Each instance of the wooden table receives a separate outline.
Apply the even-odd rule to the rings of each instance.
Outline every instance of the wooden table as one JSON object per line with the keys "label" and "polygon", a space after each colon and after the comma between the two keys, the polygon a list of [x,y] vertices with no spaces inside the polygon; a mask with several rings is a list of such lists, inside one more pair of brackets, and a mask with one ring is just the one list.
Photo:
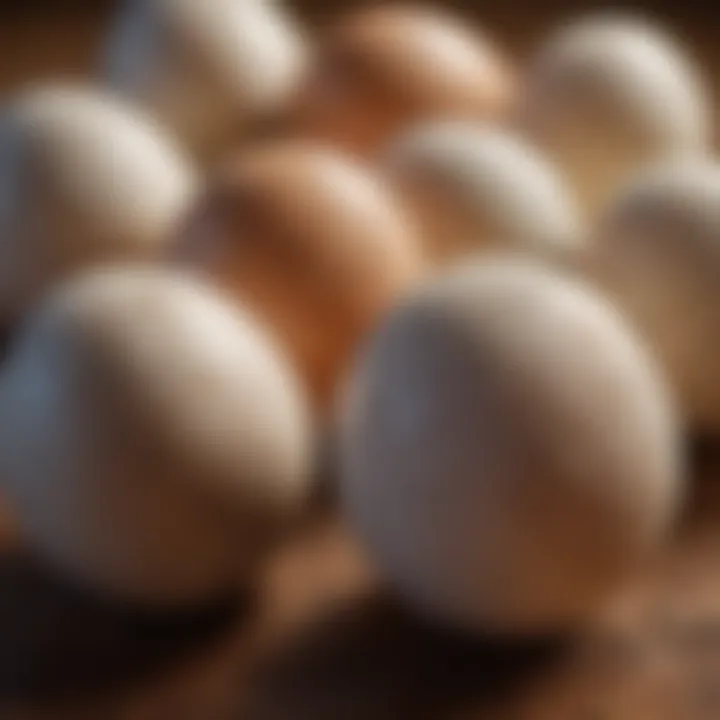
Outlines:
{"label": "wooden table", "polygon": [[[376,588],[356,548],[332,512],[321,514],[271,562],[256,599],[172,617],[143,616],[103,603],[63,583],[23,549],[12,532],[0,533],[0,720],[454,720],[718,720],[720,716],[720,450],[701,454],[687,516],[674,542],[655,567],[626,590],[595,628],[581,637],[512,647],[486,641],[451,637],[418,624]],[[71,75],[89,70],[94,61],[100,20],[64,17],[48,23],[26,22],[0,28],[3,52],[0,64],[0,87],[14,87],[25,78],[61,71]]]}
{"label": "wooden table", "polygon": [[635,586],[625,590],[596,626],[581,637],[516,645],[454,637],[418,624],[377,588],[353,543],[331,512],[320,514],[271,562],[256,600],[170,618],[145,617],[103,604],[64,584],[9,541],[0,560],[0,716],[5,720],[423,720],[716,720],[720,717],[720,452],[712,451],[698,469],[688,513],[671,547]]}

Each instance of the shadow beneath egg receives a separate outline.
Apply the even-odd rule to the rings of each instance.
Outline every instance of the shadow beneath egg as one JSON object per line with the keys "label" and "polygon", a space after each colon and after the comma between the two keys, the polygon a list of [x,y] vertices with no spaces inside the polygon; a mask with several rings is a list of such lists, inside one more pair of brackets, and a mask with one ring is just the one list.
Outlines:
{"label": "shadow beneath egg", "polygon": [[317,622],[278,649],[260,666],[251,684],[252,691],[239,716],[246,720],[395,720],[402,717],[417,720],[440,720],[471,706],[475,710],[491,706],[526,688],[540,672],[563,657],[571,642],[555,638],[518,642],[503,641],[491,638],[470,638],[429,627],[409,615],[386,596],[373,596],[356,600]]}
{"label": "shadow beneath egg", "polygon": [[708,436],[697,435],[692,437],[689,444],[690,482],[687,491],[687,496],[683,529],[694,530],[709,523],[715,524],[720,521],[720,438]]}
{"label": "shadow beneath egg", "polygon": [[17,327],[12,327],[4,323],[0,322],[0,365],[4,362],[10,352],[12,344],[17,334]]}
{"label": "shadow beneath egg", "polygon": [[336,511],[338,506],[338,488],[339,476],[337,439],[329,431],[319,435],[316,441],[316,455],[314,477],[309,505],[314,515]]}
{"label": "shadow beneath egg", "polygon": [[251,607],[250,598],[224,598],[207,607],[162,613],[138,609],[100,599],[64,581],[28,552],[20,550],[0,553],[0,699],[2,703],[81,697],[127,689],[178,662],[212,642]]}

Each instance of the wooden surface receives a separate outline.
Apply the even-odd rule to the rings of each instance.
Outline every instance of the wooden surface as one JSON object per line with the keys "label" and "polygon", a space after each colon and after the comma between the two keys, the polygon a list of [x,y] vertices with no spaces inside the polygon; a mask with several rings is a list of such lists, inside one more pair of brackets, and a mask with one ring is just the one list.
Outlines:
{"label": "wooden surface", "polygon": [[333,516],[319,517],[273,560],[256,599],[173,618],[144,617],[105,605],[64,584],[10,542],[0,560],[0,717],[4,720],[446,720],[716,720],[720,717],[720,453],[714,451],[696,474],[691,506],[676,539],[655,568],[622,592],[606,616],[580,637],[511,646],[483,640],[453,637],[417,623],[377,588],[354,546]]}
{"label": "wooden surface", "polygon": [[[720,451],[711,451],[699,462],[685,523],[657,566],[624,593],[597,626],[580,637],[514,647],[449,636],[418,624],[375,587],[356,549],[332,513],[315,521],[272,561],[256,597],[174,617],[141,616],[99,601],[64,583],[34,559],[8,530],[0,535],[0,720],[487,720],[718,720],[720,716]],[[1,27],[0,87],[13,88],[29,77],[79,74],[94,66],[101,25],[97,19],[55,16],[50,24],[27,21]]]}

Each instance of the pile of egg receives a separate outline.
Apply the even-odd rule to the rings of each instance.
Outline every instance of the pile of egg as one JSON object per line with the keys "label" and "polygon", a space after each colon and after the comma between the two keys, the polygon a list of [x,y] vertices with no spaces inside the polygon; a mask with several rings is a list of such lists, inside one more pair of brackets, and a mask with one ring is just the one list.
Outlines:
{"label": "pile of egg", "polygon": [[386,5],[342,14],[320,34],[304,30],[288,8],[270,0],[135,0],[119,10],[95,77],[31,86],[5,104],[0,121],[0,319],[10,339],[0,371],[0,491],[28,543],[69,578],[98,592],[159,609],[209,601],[239,585],[252,585],[275,545],[287,540],[310,506],[322,444],[333,443],[337,503],[379,574],[411,611],[470,633],[533,634],[577,629],[592,620],[669,539],[687,493],[685,437],[720,429],[720,165],[711,157],[711,100],[688,51],[662,28],[634,15],[595,15],[573,19],[544,41],[524,68],[510,59],[489,32],[438,8]]}

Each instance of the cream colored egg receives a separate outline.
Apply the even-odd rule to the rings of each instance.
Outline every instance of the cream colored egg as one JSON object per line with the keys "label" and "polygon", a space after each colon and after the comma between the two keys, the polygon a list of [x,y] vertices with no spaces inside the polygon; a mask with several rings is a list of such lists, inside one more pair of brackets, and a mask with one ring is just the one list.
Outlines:
{"label": "cream colored egg", "polygon": [[688,419],[696,428],[714,434],[720,432],[720,387],[718,369],[720,362],[720,164],[710,159],[663,164],[645,172],[620,192],[601,220],[595,241],[579,258],[579,263],[624,310],[653,347],[664,364]]}
{"label": "cream colored egg", "polygon": [[182,140],[193,153],[205,159],[222,150],[256,122],[281,110],[293,92],[303,72],[307,51],[304,35],[287,12],[280,4],[256,0],[137,0],[126,4],[111,32],[106,51],[106,80],[108,84],[152,113]]}
{"label": "cream colored egg", "polygon": [[66,275],[94,262],[121,259],[144,259],[156,257],[195,197],[198,181],[184,157],[154,124],[108,95],[81,86],[55,85],[32,89],[9,103],[0,116],[0,318],[7,323],[16,320],[49,286]]}
{"label": "cream colored egg", "polygon": [[396,184],[423,228],[428,252],[435,260],[446,261],[479,249],[509,248],[550,255],[576,249],[583,241],[582,224],[571,194],[554,168],[533,148],[506,130],[459,121],[441,121],[414,127],[391,143],[383,158],[383,168]]}
{"label": "cream colored egg", "polygon": [[343,421],[341,494],[346,512],[382,573],[410,605],[440,622],[462,628],[501,634],[541,633],[567,630],[587,621],[663,539],[678,506],[680,483],[679,435],[671,402],[653,360],[608,303],[585,287],[528,261],[503,257],[465,263],[429,285],[396,312],[369,348],[350,392]]}
{"label": "cream colored egg", "polygon": [[545,43],[531,64],[520,106],[519,121],[529,135],[543,147],[563,169],[591,212],[596,213],[619,185],[646,164],[676,157],[701,153],[707,148],[711,133],[710,103],[704,81],[684,47],[660,28],[639,18],[617,14],[600,14],[570,23]]}
{"label": "cream colored egg", "polygon": [[372,154],[408,124],[439,117],[487,120],[504,117],[515,98],[516,82],[511,64],[487,32],[453,13],[423,5],[390,3],[383,6],[364,8],[346,15],[330,27],[324,37],[291,112],[291,124],[299,134],[332,142],[349,151],[363,155]]}
{"label": "cream colored egg", "polygon": [[302,509],[308,486],[309,435],[306,409],[294,379],[275,350],[248,316],[203,285],[164,269],[118,267],[84,274],[53,292],[22,332],[0,380],[0,481],[30,542],[60,568],[88,585],[125,600],[160,605],[204,601],[251,580],[259,564],[286,523]]}

